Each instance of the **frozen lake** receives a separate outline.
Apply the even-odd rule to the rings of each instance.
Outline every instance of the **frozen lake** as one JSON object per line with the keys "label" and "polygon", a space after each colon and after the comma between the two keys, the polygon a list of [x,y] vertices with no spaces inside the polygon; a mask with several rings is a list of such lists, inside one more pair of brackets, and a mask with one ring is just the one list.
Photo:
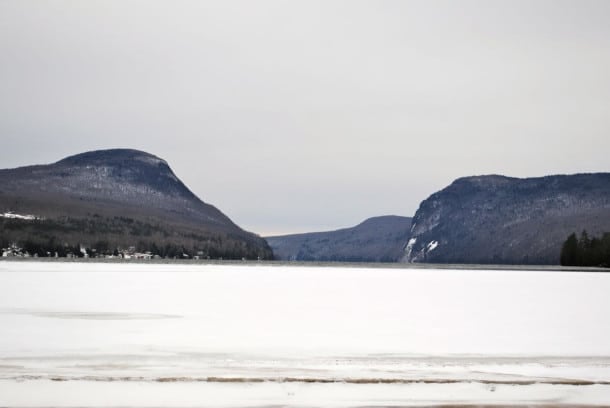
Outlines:
{"label": "frozen lake", "polygon": [[169,406],[176,407],[199,406],[379,406],[459,404],[610,404],[610,274],[579,272],[301,267],[253,265],[152,264],[52,262],[0,262],[0,406]]}

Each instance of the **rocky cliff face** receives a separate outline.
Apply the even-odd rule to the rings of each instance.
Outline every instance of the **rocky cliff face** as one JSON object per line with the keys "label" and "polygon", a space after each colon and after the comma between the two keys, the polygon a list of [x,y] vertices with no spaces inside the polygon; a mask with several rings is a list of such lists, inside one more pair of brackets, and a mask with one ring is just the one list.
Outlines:
{"label": "rocky cliff face", "polygon": [[411,222],[411,218],[396,216],[382,216],[368,219],[355,227],[325,232],[319,232],[272,237],[266,238],[273,250],[276,258],[284,260],[311,261],[375,262],[395,262],[401,258],[403,254],[404,243],[408,240]]}
{"label": "rocky cliff face", "polygon": [[[185,246],[194,251],[198,248],[213,247],[221,253],[232,253],[231,257],[255,257],[272,258],[271,250],[263,239],[241,229],[215,207],[202,201],[181,182],[165,161],[153,155],[141,151],[126,149],[113,149],[83,153],[66,158],[54,164],[23,167],[15,169],[0,170],[0,211],[35,215],[55,225],[47,238],[62,241],[90,242],[105,236],[118,245],[136,244],[141,241],[163,245],[168,244]],[[1,232],[3,239],[36,239],[36,229],[32,227],[9,229],[5,227]],[[76,225],[84,221],[93,225],[89,233],[73,231],[63,235],[59,225]],[[136,222],[150,226],[151,233],[147,235],[128,233],[135,230],[127,224]],[[131,220],[121,224],[117,219]],[[67,217],[77,222],[66,221]]]}
{"label": "rocky cliff face", "polygon": [[460,178],[444,189],[432,195],[422,202],[413,219],[410,239],[405,248],[403,261],[410,262],[530,264],[558,264],[561,245],[570,233],[585,229],[594,235],[610,229],[610,173],[563,175],[536,178],[518,179],[495,175]]}

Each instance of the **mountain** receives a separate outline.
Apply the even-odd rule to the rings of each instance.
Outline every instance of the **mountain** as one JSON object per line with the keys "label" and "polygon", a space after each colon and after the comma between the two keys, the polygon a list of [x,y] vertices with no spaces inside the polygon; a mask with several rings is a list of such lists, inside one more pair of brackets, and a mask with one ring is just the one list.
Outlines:
{"label": "mountain", "polygon": [[[57,246],[87,245],[94,249],[96,242],[105,250],[133,246],[140,250],[154,250],[166,256],[186,254],[230,258],[272,258],[272,252],[263,239],[240,228],[215,207],[202,201],[179,180],[164,160],[145,152],[127,149],[112,149],[88,152],[69,157],[52,164],[0,170],[0,213],[6,213],[0,220],[0,237],[5,245],[10,242]],[[14,214],[29,215],[34,219],[19,218]]]}
{"label": "mountain", "polygon": [[569,234],[586,229],[590,235],[597,235],[610,230],[610,173],[562,175],[523,179],[492,175],[460,178],[444,189],[432,195],[421,203],[413,219],[411,238],[406,246],[403,262],[530,264],[559,264],[561,246]]}
{"label": "mountain", "polygon": [[357,262],[395,262],[401,258],[405,244],[409,240],[410,232],[411,218],[396,216],[381,216],[368,219],[355,227],[326,232],[318,232],[279,236],[265,238],[273,250],[276,259],[306,261],[334,261]]}

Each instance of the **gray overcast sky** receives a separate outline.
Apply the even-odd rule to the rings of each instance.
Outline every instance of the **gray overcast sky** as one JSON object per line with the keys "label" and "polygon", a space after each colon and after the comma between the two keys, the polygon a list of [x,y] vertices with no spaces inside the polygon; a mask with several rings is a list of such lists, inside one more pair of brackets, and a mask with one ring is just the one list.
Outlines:
{"label": "gray overcast sky", "polygon": [[385,214],[412,215],[422,200],[460,176],[494,173],[523,177],[562,173],[609,171],[610,137],[610,1],[300,1],[185,2],[165,1],[0,1],[0,168],[54,162],[68,155],[101,148],[128,147],[147,151],[166,159],[179,177],[202,199],[217,206],[242,227],[261,234],[320,230],[353,225],[368,217]]}

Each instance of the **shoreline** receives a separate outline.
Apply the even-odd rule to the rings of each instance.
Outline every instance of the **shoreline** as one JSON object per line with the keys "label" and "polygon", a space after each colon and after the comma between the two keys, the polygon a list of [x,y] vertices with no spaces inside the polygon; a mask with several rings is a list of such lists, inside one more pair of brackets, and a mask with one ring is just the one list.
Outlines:
{"label": "shoreline", "polygon": [[366,262],[302,261],[264,260],[260,261],[252,260],[214,260],[174,259],[152,259],[148,260],[136,259],[101,258],[69,258],[1,257],[0,262],[42,262],[55,263],[122,264],[127,265],[131,264],[192,265],[214,265],[284,267],[288,266],[293,267],[347,268],[368,269],[389,269],[422,270],[432,269],[447,270],[467,270],[510,271],[555,272],[576,272],[599,273],[610,273],[610,268],[596,267],[587,267],[552,265],[517,265],[495,264],[442,264],[414,263]]}

